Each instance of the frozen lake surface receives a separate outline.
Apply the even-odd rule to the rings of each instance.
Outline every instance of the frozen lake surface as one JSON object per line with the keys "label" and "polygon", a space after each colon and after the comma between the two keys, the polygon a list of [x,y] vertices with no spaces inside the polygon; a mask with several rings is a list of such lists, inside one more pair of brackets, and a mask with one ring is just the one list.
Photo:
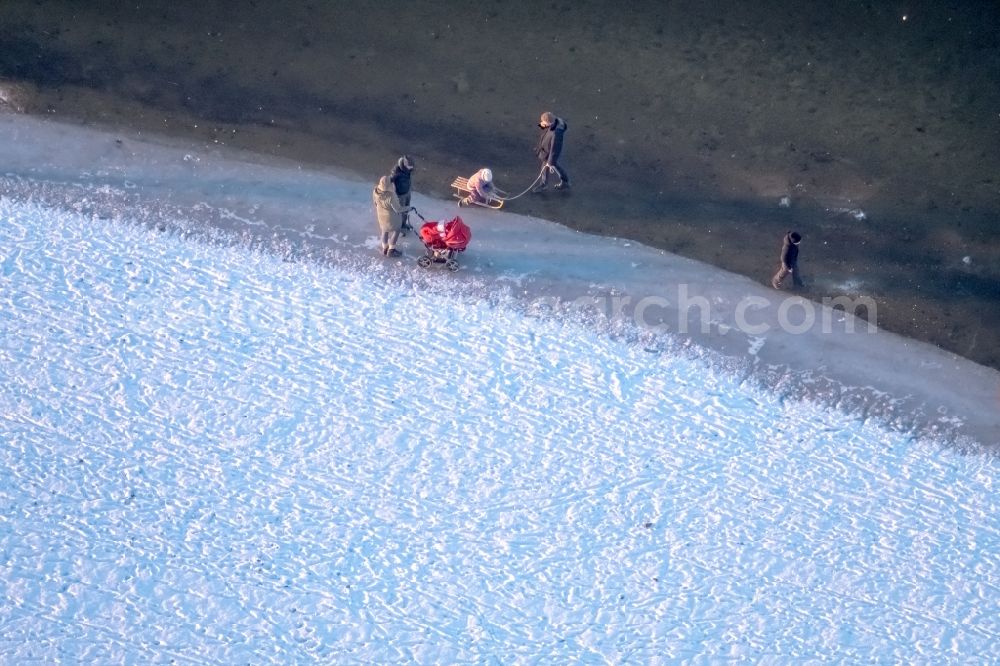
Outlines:
{"label": "frozen lake surface", "polygon": [[51,661],[220,663],[317,661],[454,663],[475,661],[654,662],[721,659],[959,662],[1000,650],[1000,569],[996,455],[967,453],[855,418],[818,402],[783,398],[689,352],[659,351],[557,318],[528,316],[510,300],[470,298],[454,287],[410,284],[393,272],[294,261],[238,246],[212,245],[137,226],[4,198],[0,202],[3,306],[0,310],[0,462],[6,471],[0,486],[0,643],[5,662]]}
{"label": "frozen lake surface", "polygon": [[[730,274],[625,241],[591,237],[533,218],[463,210],[474,237],[458,274],[417,270],[412,237],[400,262],[375,257],[369,185],[348,174],[323,173],[155,138],[112,135],[0,113],[0,323],[0,595],[0,661],[236,663],[343,662],[661,662],[718,660],[958,663],[1000,651],[1000,503],[997,492],[998,373],[931,347],[878,331],[814,305],[818,325],[789,333],[778,319],[787,297]],[[417,195],[419,209],[435,219],[455,214],[451,204]],[[657,297],[653,327],[637,326],[637,311]],[[683,298],[707,302],[707,327],[697,306],[688,316],[675,306]],[[735,315],[754,300],[754,332],[742,330]]]}

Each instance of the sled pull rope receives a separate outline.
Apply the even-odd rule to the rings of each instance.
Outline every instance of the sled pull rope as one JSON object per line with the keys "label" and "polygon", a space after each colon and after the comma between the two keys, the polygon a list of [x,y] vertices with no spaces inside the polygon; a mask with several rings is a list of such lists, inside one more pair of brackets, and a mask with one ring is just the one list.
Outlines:
{"label": "sled pull rope", "polygon": [[533,182],[523,191],[517,195],[500,198],[504,202],[513,200],[518,198],[529,192],[533,188],[540,182],[544,173],[548,170],[555,171],[555,168],[545,163]]}

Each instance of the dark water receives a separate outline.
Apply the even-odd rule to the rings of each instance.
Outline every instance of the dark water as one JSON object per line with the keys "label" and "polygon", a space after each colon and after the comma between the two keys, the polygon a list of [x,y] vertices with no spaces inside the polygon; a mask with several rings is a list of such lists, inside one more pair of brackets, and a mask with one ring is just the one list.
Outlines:
{"label": "dark water", "polygon": [[877,323],[1000,369],[1000,2],[550,2],[540,3],[396,2],[75,2],[4,0],[0,5],[0,75],[21,92],[18,103],[30,112],[109,125],[188,135],[312,163],[345,166],[374,178],[387,170],[402,151],[417,157],[416,189],[446,195],[451,177],[491,165],[503,188],[520,192],[538,173],[532,150],[538,113],[550,109],[570,122],[563,163],[574,179],[574,192],[518,199],[510,209],[554,219],[583,230],[635,239],[766,281],[775,269],[781,236],[793,226],[805,235],[801,257],[809,297],[866,294],[877,299]]}

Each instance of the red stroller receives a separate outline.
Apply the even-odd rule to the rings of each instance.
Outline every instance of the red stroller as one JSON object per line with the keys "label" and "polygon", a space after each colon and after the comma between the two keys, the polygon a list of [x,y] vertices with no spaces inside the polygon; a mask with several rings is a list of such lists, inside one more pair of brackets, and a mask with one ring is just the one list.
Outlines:
{"label": "red stroller", "polygon": [[425,269],[433,264],[443,264],[449,271],[457,271],[460,265],[454,256],[465,250],[471,238],[471,230],[458,215],[450,221],[426,222],[420,228],[419,235],[426,249],[426,254],[418,258],[417,264]]}

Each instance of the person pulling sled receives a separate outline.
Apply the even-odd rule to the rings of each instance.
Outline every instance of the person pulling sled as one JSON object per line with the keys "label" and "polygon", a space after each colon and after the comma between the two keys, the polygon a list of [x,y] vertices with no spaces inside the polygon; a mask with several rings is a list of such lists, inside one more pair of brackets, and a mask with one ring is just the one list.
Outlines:
{"label": "person pulling sled", "polygon": [[543,112],[538,125],[541,130],[535,151],[542,164],[538,184],[533,188],[533,192],[541,192],[547,187],[549,174],[555,174],[559,177],[559,181],[554,188],[558,190],[564,190],[569,188],[570,182],[568,174],[558,163],[563,146],[564,134],[567,128],[566,122],[550,112]]}

